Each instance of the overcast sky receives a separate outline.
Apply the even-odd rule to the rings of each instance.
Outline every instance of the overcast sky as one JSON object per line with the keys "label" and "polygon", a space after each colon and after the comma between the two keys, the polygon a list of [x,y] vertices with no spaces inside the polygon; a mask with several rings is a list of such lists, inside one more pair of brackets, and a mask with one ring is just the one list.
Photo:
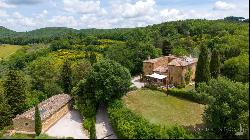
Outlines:
{"label": "overcast sky", "polygon": [[48,27],[69,27],[77,29],[90,28],[107,28],[130,27],[134,27],[150,25],[167,21],[186,19],[194,19],[198,18],[207,19],[219,19],[228,16],[241,16],[249,19],[249,0],[0,0],[0,25],[16,31],[27,31],[39,28]]}

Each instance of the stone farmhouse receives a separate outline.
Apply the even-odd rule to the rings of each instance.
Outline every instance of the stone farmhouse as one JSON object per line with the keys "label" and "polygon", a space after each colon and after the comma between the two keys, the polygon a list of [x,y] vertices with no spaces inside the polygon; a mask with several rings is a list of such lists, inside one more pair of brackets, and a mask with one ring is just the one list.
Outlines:
{"label": "stone farmhouse", "polygon": [[[40,114],[42,122],[42,132],[44,132],[60,119],[63,116],[68,112],[69,112],[71,105],[71,99],[73,98],[66,94],[57,94],[59,95],[55,95],[44,101],[38,104],[38,107],[40,111]],[[20,115],[18,115],[12,120],[13,122],[14,130],[17,134],[18,133],[35,134],[35,107],[32,108]]]}
{"label": "stone farmhouse", "polygon": [[161,86],[173,85],[175,86],[180,85],[185,78],[186,74],[190,71],[191,75],[189,81],[193,80],[195,79],[195,75],[196,67],[198,59],[196,58],[188,57],[186,56],[182,57],[178,57],[171,55],[167,56],[165,56],[153,59],[148,58],[148,60],[143,61],[143,68],[144,76],[147,82],[152,82]]}

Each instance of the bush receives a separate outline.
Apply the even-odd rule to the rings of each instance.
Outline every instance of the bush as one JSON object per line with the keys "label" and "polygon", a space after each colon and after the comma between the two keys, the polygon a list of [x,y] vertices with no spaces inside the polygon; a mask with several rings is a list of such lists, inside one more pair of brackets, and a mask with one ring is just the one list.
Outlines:
{"label": "bush", "polygon": [[153,84],[146,83],[144,86],[144,88],[147,88],[153,90],[158,90],[158,86]]}
{"label": "bush", "polygon": [[12,128],[12,126],[6,126],[2,129],[0,129],[0,140],[2,138],[5,133],[7,133],[8,130]]}
{"label": "bush", "polygon": [[109,104],[108,111],[109,117],[111,121],[111,123],[119,138],[128,139],[158,139],[179,138],[194,138],[192,134],[186,131],[184,128],[176,126],[168,128],[157,125],[152,124],[147,121],[147,120],[136,114],[132,112],[124,106],[121,100],[116,100]]}
{"label": "bush", "polygon": [[181,98],[182,98],[195,102],[202,104],[206,104],[214,101],[214,98],[205,93],[199,93],[195,91],[186,91],[178,89],[168,89],[167,94],[170,95],[175,96]]}
{"label": "bush", "polygon": [[52,137],[47,135],[48,134],[42,134],[40,135],[35,137],[35,139],[58,139],[56,137]]}
{"label": "bush", "polygon": [[95,139],[96,137],[95,123],[96,119],[95,121],[95,116],[87,118],[84,120],[83,127],[89,131],[90,135],[90,139]]}

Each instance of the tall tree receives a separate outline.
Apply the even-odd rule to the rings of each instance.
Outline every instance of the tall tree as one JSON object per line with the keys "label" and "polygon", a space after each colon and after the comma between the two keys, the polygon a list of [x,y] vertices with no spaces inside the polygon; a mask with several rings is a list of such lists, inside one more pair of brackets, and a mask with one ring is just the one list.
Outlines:
{"label": "tall tree", "polygon": [[26,108],[26,102],[25,83],[24,79],[20,76],[18,72],[13,70],[10,70],[7,75],[7,79],[5,80],[3,85],[4,89],[4,94],[6,98],[8,106],[9,104],[11,109],[11,110],[14,116],[15,115],[22,113]]}
{"label": "tall tree", "polygon": [[36,104],[35,109],[35,132],[37,136],[39,136],[41,132],[42,128],[41,117],[40,116],[40,112],[38,107]]}
{"label": "tall tree", "polygon": [[242,54],[242,55],[235,57],[233,57],[225,61],[223,66],[222,69],[222,74],[233,80],[241,82],[249,82],[249,55],[247,54]]}
{"label": "tall tree", "polygon": [[90,61],[92,65],[97,62],[96,55],[94,52],[91,52],[89,57],[89,61]]}
{"label": "tall tree", "polygon": [[66,60],[63,65],[62,67],[61,74],[61,81],[62,87],[65,93],[70,93],[72,85],[72,77],[71,62],[70,64],[69,60]]}
{"label": "tall tree", "polygon": [[172,47],[171,42],[167,39],[165,37],[162,42],[162,54],[165,56],[169,55],[170,53],[171,55]]}
{"label": "tall tree", "polygon": [[[240,82],[236,82],[232,81],[227,78],[223,77],[219,77],[216,79],[211,79],[207,84],[203,83],[199,86],[196,90],[201,93],[205,93],[214,98],[214,102],[208,103],[203,115],[204,122],[207,127],[209,132],[212,132],[221,138],[227,139],[228,138],[249,138],[249,85]],[[237,135],[237,132],[242,132],[242,134]]]}
{"label": "tall tree", "polygon": [[221,67],[220,60],[220,55],[218,50],[217,49],[213,49],[211,58],[210,67],[211,77],[216,78],[219,76],[220,72],[220,65]]}
{"label": "tall tree", "polygon": [[106,101],[110,101],[114,99],[119,98],[125,94],[128,90],[131,84],[130,79],[131,81],[131,76],[127,68],[124,67],[120,64],[112,60],[104,60],[106,59],[99,61],[93,65],[93,69],[90,72],[86,78],[85,89],[85,90],[84,94],[89,93],[90,93],[94,94],[97,102],[100,103],[105,103]]}
{"label": "tall tree", "polygon": [[208,82],[210,78],[209,60],[209,54],[208,50],[206,46],[202,46],[201,49],[197,65],[196,69],[195,78],[195,87],[197,87],[198,83],[204,82]]}
{"label": "tall tree", "polygon": [[10,107],[6,102],[6,99],[3,94],[2,95],[0,90],[0,130],[1,130],[6,126],[8,126],[11,122],[12,115]]}

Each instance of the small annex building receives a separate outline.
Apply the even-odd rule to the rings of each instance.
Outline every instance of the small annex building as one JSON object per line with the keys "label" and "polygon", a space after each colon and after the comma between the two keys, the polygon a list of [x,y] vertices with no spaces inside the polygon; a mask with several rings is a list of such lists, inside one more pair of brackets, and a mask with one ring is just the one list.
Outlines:
{"label": "small annex building", "polygon": [[[40,110],[40,115],[42,122],[42,132],[44,132],[54,124],[62,117],[67,113],[68,113],[71,107],[71,103],[72,97],[67,94],[59,94],[51,97],[46,100],[45,100],[38,104],[39,112]],[[14,130],[16,133],[20,133],[35,134],[35,107],[32,108],[20,115],[18,115],[12,120],[13,122]]]}

